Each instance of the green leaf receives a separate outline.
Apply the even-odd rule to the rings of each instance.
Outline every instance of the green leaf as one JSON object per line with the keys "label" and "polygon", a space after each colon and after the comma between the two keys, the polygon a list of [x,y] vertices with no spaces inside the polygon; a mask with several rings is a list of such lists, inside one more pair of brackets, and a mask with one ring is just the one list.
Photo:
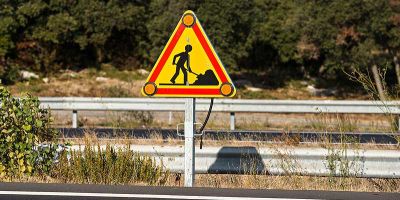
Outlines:
{"label": "green leaf", "polygon": [[17,156],[18,159],[23,157],[25,155],[23,153],[19,153]]}
{"label": "green leaf", "polygon": [[22,128],[26,131],[30,131],[32,127],[30,126],[32,125],[23,125]]}
{"label": "green leaf", "polygon": [[4,129],[0,132],[7,134],[13,131],[13,129],[11,128],[9,129]]}
{"label": "green leaf", "polygon": [[42,127],[43,123],[41,120],[36,120],[36,126],[38,127]]}

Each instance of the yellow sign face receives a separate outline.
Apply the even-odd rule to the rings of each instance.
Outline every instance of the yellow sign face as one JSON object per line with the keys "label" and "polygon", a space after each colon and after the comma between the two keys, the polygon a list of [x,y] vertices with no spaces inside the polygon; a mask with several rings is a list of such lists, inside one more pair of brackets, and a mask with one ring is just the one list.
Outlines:
{"label": "yellow sign face", "polygon": [[192,11],[186,11],[182,17],[148,77],[145,84],[142,89],[142,94],[146,96],[163,97],[232,97],[236,94],[236,90],[229,76],[195,15]]}

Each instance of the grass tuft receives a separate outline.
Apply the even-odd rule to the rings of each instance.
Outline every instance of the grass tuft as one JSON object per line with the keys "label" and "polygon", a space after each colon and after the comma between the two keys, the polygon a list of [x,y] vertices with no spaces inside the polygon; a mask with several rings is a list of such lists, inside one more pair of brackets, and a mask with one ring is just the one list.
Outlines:
{"label": "grass tuft", "polygon": [[109,144],[107,144],[105,149],[100,148],[99,143],[95,148],[88,138],[86,140],[82,151],[77,151],[65,152],[60,156],[59,161],[53,169],[51,175],[54,178],[66,183],[95,184],[134,184],[157,185],[164,185],[168,179],[170,173],[161,166],[156,164],[155,160],[149,157],[139,155],[130,149],[130,145],[126,144],[123,148],[116,149]]}

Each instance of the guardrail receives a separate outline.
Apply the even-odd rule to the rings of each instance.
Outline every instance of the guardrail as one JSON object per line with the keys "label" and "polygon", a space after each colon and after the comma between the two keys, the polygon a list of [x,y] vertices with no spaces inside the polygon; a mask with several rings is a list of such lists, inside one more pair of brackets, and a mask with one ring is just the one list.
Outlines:
{"label": "guardrail", "polygon": [[[230,113],[230,126],[231,130],[235,130],[235,113],[240,112],[263,113],[336,113],[359,114],[390,114],[400,115],[400,101],[364,101],[342,100],[258,100],[236,99],[215,99],[213,109],[214,112],[225,112]],[[184,99],[162,98],[96,98],[74,97],[39,97],[42,107],[54,110],[68,110],[72,111],[72,127],[76,129],[78,118],[78,111],[161,111],[180,112],[184,111]],[[196,99],[196,111],[207,111],[209,106],[210,100],[206,99]]]}
{"label": "guardrail", "polygon": [[[195,166],[196,173],[216,173],[255,174],[288,175],[292,174],[316,176],[344,176],[374,178],[400,178],[400,151],[394,150],[339,149],[309,148],[266,148],[244,147],[208,147],[202,149],[196,148],[196,157]],[[153,157],[158,163],[163,165],[172,172],[178,173],[182,173],[184,169],[184,146],[162,146],[140,145],[131,145],[130,149],[140,154]],[[75,145],[70,148],[73,150],[83,150],[84,145],[80,146]],[[114,145],[115,148],[122,148],[124,145]],[[106,149],[105,144],[99,148]]]}

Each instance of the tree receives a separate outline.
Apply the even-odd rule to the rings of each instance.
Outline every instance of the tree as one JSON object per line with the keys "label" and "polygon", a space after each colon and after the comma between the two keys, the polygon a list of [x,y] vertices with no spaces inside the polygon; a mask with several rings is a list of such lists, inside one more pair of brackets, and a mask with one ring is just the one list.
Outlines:
{"label": "tree", "polygon": [[383,87],[380,79],[378,66],[384,66],[388,60],[388,45],[393,36],[389,36],[394,27],[390,20],[393,14],[390,8],[388,1],[360,1],[362,0],[340,1],[318,1],[314,2],[307,16],[312,16],[305,23],[304,30],[304,34],[311,39],[309,40],[320,49],[321,58],[324,58],[324,64],[330,69],[336,69],[345,70],[357,68],[361,70],[367,70],[372,72],[373,76],[381,98],[384,99]]}
{"label": "tree", "polygon": [[216,49],[223,63],[229,67],[238,68],[240,63],[248,54],[246,47],[246,45],[253,23],[253,14],[255,6],[253,1],[237,1],[233,0],[229,1],[221,1],[216,0],[212,1],[205,1],[201,3],[196,13],[199,18],[211,42]]}
{"label": "tree", "polygon": [[155,63],[158,57],[161,53],[176,25],[179,21],[179,19],[183,12],[189,9],[196,11],[198,6],[197,1],[193,0],[188,1],[182,0],[173,1],[165,0],[158,0],[156,1],[151,1],[148,7],[147,12],[148,13],[146,26],[147,30],[147,41],[146,45],[147,53],[143,54],[146,58],[145,66],[150,66]]}
{"label": "tree", "polygon": [[54,0],[48,1],[38,0],[34,1],[20,0],[22,1],[4,1],[0,10],[1,17],[0,22],[2,26],[0,30],[0,55],[2,68],[6,67],[17,68],[26,68],[45,73],[54,72],[61,68],[76,68],[76,66],[86,67],[117,60],[121,57],[127,58],[131,57],[142,62],[142,57],[138,54],[140,43],[145,38],[146,32],[144,16],[145,10],[144,3],[132,1],[99,1],[95,0],[83,1]]}

